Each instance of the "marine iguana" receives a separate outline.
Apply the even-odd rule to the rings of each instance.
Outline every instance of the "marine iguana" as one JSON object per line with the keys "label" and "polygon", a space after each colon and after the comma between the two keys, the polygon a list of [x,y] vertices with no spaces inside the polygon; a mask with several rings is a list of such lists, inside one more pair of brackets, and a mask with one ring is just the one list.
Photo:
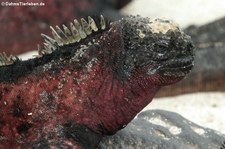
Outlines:
{"label": "marine iguana", "polygon": [[107,21],[103,16],[94,19],[88,16],[88,21],[81,19],[81,24],[76,20],[70,23],[69,29],[66,25],[52,27],[51,27],[53,38],[41,33],[45,41],[43,47],[38,49],[40,55],[35,58],[24,61],[19,60],[16,56],[7,56],[3,54],[0,55],[0,83],[0,148],[71,148],[78,149],[82,148],[86,149],[95,148],[103,135],[113,135],[119,130],[123,128],[150,102],[157,91],[163,86],[172,84],[181,80],[192,69],[194,56],[193,51],[193,46],[189,36],[185,35],[174,22],[166,20],[145,18],[138,16],[128,16],[118,21],[112,22]]}

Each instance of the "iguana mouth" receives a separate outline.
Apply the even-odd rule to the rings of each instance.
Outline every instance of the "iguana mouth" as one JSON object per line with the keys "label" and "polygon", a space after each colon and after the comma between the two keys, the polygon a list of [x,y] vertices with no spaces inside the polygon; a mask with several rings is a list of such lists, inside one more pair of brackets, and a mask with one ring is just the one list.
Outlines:
{"label": "iguana mouth", "polygon": [[[185,35],[183,35],[184,43],[181,44],[185,45],[180,49],[179,48],[175,46],[175,51],[173,48],[171,52],[165,53],[154,52],[154,54],[152,58],[154,59],[154,66],[152,67],[148,70],[148,74],[153,74],[158,73],[162,75],[162,76],[171,77],[175,77],[181,78],[185,76],[190,72],[194,65],[194,57],[193,50],[194,48],[191,42],[188,41],[190,41],[189,36]],[[169,43],[173,45],[175,44],[173,43]]]}
{"label": "iguana mouth", "polygon": [[190,71],[194,65],[193,60],[194,62],[194,60],[193,56],[185,56],[187,57],[178,58],[169,60],[164,63],[166,64],[162,66],[159,71],[165,76],[166,76],[183,77],[190,72]]}
{"label": "iguana mouth", "polygon": [[164,76],[175,77],[183,77],[187,75],[190,72],[194,65],[194,55],[193,53],[194,47],[193,45],[189,40],[190,37],[186,35],[182,35],[185,37],[183,37],[185,42],[182,44],[184,45],[179,51],[179,48],[177,48],[176,55],[172,57],[174,58],[169,59],[162,63],[162,67],[161,67],[160,71]]}
{"label": "iguana mouth", "polygon": [[194,65],[194,57],[190,55],[190,56],[183,57],[179,58],[175,58],[167,60],[163,62],[159,65],[155,65],[155,66],[148,70],[148,74],[151,75],[151,74],[155,74],[156,72],[162,74],[163,76],[172,77],[183,77],[190,72]]}

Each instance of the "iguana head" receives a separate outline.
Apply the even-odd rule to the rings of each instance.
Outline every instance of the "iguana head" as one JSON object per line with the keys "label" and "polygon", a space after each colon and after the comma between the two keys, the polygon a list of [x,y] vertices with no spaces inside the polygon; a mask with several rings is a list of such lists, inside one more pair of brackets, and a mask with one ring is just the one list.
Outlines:
{"label": "iguana head", "polygon": [[189,73],[189,72],[193,66],[193,46],[189,36],[185,35],[179,28],[177,24],[173,22],[168,20],[156,19],[143,18],[139,16],[131,16],[125,18],[120,21],[122,25],[122,29],[124,44],[124,50],[120,57],[121,60],[118,69],[118,74],[124,78],[128,78],[138,73],[138,76],[141,77],[150,79],[149,83],[152,83],[161,86],[168,85],[176,82],[180,80]]}
{"label": "iguana head", "polygon": [[[80,122],[86,125],[92,124],[92,130],[102,134],[112,134],[128,124],[146,105],[150,103],[157,91],[163,86],[175,83],[179,81],[186,76],[193,66],[193,46],[189,37],[182,32],[177,25],[171,21],[159,19],[151,19],[138,16],[129,16],[117,21],[109,23],[101,16],[99,20],[89,18],[88,23],[81,19],[81,27],[76,21],[68,28],[64,26],[63,31],[58,27],[52,30],[54,39],[44,36],[47,44],[40,52],[44,54],[57,53],[61,56],[66,56],[70,67],[75,68],[83,78],[79,83],[79,87],[83,89],[83,93],[78,97],[84,100],[91,99],[89,100],[94,103],[92,108],[88,107],[91,112],[82,112],[85,118],[90,121]],[[98,115],[94,120],[90,113]]]}

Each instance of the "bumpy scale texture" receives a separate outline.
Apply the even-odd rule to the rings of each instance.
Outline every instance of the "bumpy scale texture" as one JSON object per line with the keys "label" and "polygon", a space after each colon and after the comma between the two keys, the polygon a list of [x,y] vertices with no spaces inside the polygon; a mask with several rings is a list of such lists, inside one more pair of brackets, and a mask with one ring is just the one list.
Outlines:
{"label": "bumpy scale texture", "polygon": [[25,61],[20,61],[17,57],[13,56],[0,55],[0,83],[0,148],[72,148],[77,149],[84,148],[89,149],[97,146],[102,136],[115,134],[119,130],[125,127],[136,115],[141,110],[150,102],[157,91],[163,86],[175,83],[182,79],[190,71],[193,66],[193,47],[189,37],[182,32],[174,22],[166,20],[143,18],[139,16],[130,16],[115,22],[110,23],[102,16],[95,19],[88,17],[88,21],[81,19],[81,24],[76,20],[70,23],[68,27],[64,25],[61,27],[51,27],[53,38],[43,34],[42,35],[45,41],[43,47],[38,49],[40,55],[35,58]]}

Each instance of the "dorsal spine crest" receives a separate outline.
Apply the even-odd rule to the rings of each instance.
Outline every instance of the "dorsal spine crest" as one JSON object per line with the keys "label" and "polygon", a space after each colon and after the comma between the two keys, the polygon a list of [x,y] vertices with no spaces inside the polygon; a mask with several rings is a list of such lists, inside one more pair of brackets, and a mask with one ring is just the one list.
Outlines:
{"label": "dorsal spine crest", "polygon": [[103,16],[101,14],[100,17],[100,23],[99,21],[100,27],[98,28],[94,19],[89,16],[88,17],[88,21],[84,20],[86,19],[81,18],[81,23],[77,22],[79,21],[75,19],[74,21],[70,23],[70,28],[63,24],[62,26],[62,30],[59,26],[56,26],[54,29],[51,25],[50,28],[52,30],[52,34],[53,38],[50,37],[44,34],[41,34],[41,35],[44,39],[44,44],[43,48],[39,48],[38,52],[40,56],[41,55],[49,54],[56,50],[57,47],[71,44],[78,42],[83,39],[84,39],[89,35],[90,35],[94,32],[96,32],[100,30],[105,30],[106,28],[106,22]]}
{"label": "dorsal spine crest", "polygon": [[0,54],[0,66],[4,66],[13,64],[15,61],[19,60],[19,58],[18,57],[13,55],[7,56],[5,52],[1,53]]}

